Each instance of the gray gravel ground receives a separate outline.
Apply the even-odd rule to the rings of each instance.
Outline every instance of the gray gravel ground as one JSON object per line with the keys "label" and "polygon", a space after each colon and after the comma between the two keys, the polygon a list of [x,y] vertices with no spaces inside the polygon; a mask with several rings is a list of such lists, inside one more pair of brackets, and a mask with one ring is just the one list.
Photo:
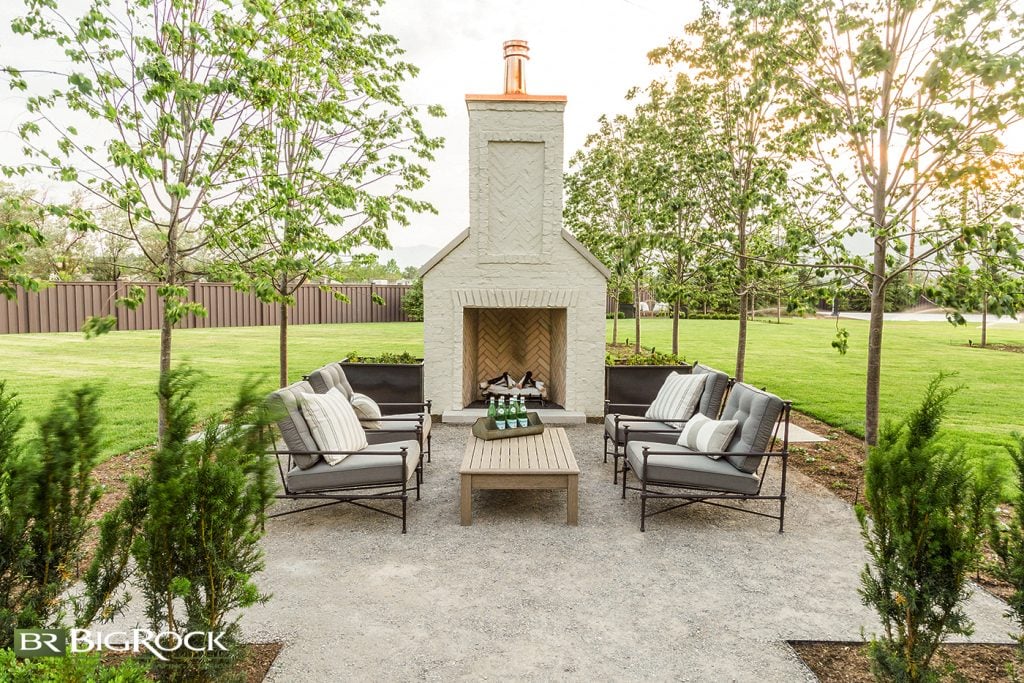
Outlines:
{"label": "gray gravel ground", "polygon": [[[790,639],[854,639],[878,627],[873,615],[861,605],[856,591],[865,556],[851,507],[792,470],[786,532],[780,536],[774,521],[706,506],[696,506],[653,518],[644,534],[639,533],[639,501],[631,494],[624,502],[611,482],[611,465],[602,464],[601,427],[594,425],[566,428],[581,467],[579,528],[565,526],[565,492],[478,492],[474,499],[474,525],[459,526],[457,471],[469,432],[468,426],[435,426],[433,463],[429,465],[422,500],[411,504],[408,535],[401,535],[398,520],[343,505],[269,521],[265,541],[268,566],[258,583],[274,595],[268,604],[248,611],[242,623],[250,640],[280,639],[287,643],[270,672],[271,681],[457,679],[771,681],[814,680],[783,641]],[[978,641],[1008,641],[1002,602],[977,590],[968,605]]]}

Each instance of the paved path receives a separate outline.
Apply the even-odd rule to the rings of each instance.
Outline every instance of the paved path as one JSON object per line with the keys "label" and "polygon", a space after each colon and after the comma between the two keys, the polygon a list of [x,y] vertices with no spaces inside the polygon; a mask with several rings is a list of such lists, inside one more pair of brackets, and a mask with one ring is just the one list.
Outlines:
{"label": "paved path", "polygon": [[[783,641],[787,639],[855,639],[878,628],[872,613],[860,604],[857,588],[865,556],[851,507],[793,470],[785,534],[777,535],[774,521],[702,506],[654,517],[643,535],[638,530],[638,499],[621,500],[611,481],[611,466],[601,463],[601,428],[594,424],[566,429],[581,468],[579,527],[565,526],[565,492],[478,492],[474,501],[474,526],[459,526],[457,473],[469,428],[439,424],[434,430],[434,461],[428,468],[422,501],[412,503],[408,535],[402,536],[397,521],[344,505],[269,521],[265,541],[268,567],[258,581],[274,598],[245,615],[244,629],[249,638],[288,641],[269,675],[271,681],[508,679],[813,681]],[[979,641],[1006,641],[1011,624],[1002,617],[1003,603],[978,591],[968,605]]]}

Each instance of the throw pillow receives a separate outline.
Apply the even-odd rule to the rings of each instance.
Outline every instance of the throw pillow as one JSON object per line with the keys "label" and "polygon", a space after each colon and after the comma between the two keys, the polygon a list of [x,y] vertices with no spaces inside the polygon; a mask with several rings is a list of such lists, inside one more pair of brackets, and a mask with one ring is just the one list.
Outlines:
{"label": "throw pillow", "polygon": [[[303,394],[301,405],[303,414],[317,447],[323,451],[358,451],[368,446],[366,435],[350,403],[337,387],[332,387],[326,394]],[[349,454],[323,454],[324,460],[330,465],[335,465],[343,461]]]}
{"label": "throw pillow", "polygon": [[653,402],[645,414],[645,417],[666,421],[684,421],[689,419],[696,410],[708,375],[685,375],[673,372],[666,379]]}
{"label": "throw pillow", "polygon": [[[677,444],[696,452],[709,453],[724,452],[738,425],[738,420],[725,420],[719,421],[713,420],[701,414],[697,414],[690,419],[683,429],[678,440]],[[713,459],[720,459],[722,455],[708,455]]]}
{"label": "throw pillow", "polygon": [[381,423],[379,420],[382,416],[379,406],[372,398],[360,393],[352,393],[350,402],[364,429],[381,429]]}

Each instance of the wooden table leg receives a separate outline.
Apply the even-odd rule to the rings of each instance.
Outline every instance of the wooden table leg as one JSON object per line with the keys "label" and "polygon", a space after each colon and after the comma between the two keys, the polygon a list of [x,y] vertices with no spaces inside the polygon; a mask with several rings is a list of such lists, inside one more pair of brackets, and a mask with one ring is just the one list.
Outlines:
{"label": "wooden table leg", "polygon": [[462,474],[461,479],[460,504],[460,522],[462,526],[468,526],[472,524],[472,513],[471,509],[472,503],[472,475]]}
{"label": "wooden table leg", "polygon": [[567,475],[567,524],[573,526],[578,526],[578,475]]}

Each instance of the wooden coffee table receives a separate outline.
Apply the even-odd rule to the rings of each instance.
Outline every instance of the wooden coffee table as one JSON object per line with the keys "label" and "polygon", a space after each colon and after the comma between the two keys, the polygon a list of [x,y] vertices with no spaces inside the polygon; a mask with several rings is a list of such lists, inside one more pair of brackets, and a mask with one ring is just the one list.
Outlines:
{"label": "wooden coffee table", "polygon": [[548,427],[542,434],[486,441],[470,435],[460,470],[461,480],[461,525],[467,526],[472,524],[472,491],[477,490],[517,490],[564,489],[567,493],[567,524],[575,526],[578,522],[578,483],[579,469],[564,429]]}

